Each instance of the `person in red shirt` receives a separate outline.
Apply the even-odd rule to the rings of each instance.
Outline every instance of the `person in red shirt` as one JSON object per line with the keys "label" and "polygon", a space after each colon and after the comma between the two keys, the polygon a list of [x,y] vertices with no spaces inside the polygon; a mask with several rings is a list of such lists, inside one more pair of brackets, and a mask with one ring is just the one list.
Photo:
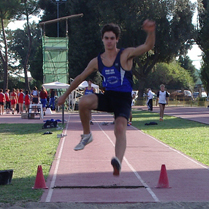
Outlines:
{"label": "person in red shirt", "polygon": [[20,89],[20,91],[18,95],[18,99],[19,109],[20,115],[23,111],[23,106],[24,96],[25,96],[22,89]]}
{"label": "person in red shirt", "polygon": [[0,115],[3,115],[4,111],[4,110],[5,96],[3,92],[3,89],[0,89]]}
{"label": "person in red shirt", "polygon": [[7,89],[6,89],[5,93],[6,105],[6,113],[9,114],[11,109],[11,102],[9,92],[11,90]]}
{"label": "person in red shirt", "polygon": [[14,114],[14,111],[16,107],[17,101],[17,94],[15,89],[14,88],[11,94],[10,93],[11,101],[12,114]]}
{"label": "person in red shirt", "polygon": [[28,113],[28,111],[30,103],[30,96],[28,90],[26,90],[25,99],[25,105],[26,113]]}
{"label": "person in red shirt", "polygon": [[18,100],[19,94],[20,93],[19,89],[16,89],[17,98],[16,107],[17,115],[19,112],[19,104]]}

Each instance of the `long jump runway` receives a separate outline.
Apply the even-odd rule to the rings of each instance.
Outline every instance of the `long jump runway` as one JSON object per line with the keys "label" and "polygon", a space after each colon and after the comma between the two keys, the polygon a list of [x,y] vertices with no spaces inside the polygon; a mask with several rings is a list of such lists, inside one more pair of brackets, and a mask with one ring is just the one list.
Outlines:
{"label": "long jump runway", "polygon": [[[42,195],[41,202],[72,202],[95,203],[106,203],[167,202],[175,201],[184,202],[204,202],[209,201],[209,172],[208,167],[175,150],[132,126],[127,127],[127,147],[122,166],[121,174],[118,178],[112,175],[112,168],[110,161],[114,154],[114,146],[115,142],[114,131],[114,127],[111,123],[113,120],[113,116],[105,113],[93,113],[93,119],[94,125],[90,126],[93,136],[93,142],[89,144],[82,151],[74,151],[73,148],[79,143],[82,132],[82,128],[79,116],[76,112],[69,115],[66,130],[62,132],[65,136],[61,138],[54,161],[51,168],[49,176],[46,183],[49,189],[44,190],[44,194]],[[162,163],[165,164],[167,172],[170,188],[157,188]]]}

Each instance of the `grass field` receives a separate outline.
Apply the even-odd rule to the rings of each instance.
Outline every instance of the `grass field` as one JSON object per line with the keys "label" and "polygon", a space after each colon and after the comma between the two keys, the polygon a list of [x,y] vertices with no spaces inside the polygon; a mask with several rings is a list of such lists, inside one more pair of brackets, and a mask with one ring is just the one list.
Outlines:
{"label": "grass field", "polygon": [[[209,165],[209,125],[202,124],[197,122],[187,120],[170,116],[165,116],[163,122],[159,122],[159,115],[160,114],[146,111],[133,111],[133,126],[154,137],[174,148],[178,150],[199,161],[204,164]],[[144,125],[150,122],[155,122],[159,125]]]}
{"label": "grass field", "polygon": [[[34,185],[37,172],[37,166],[41,164],[45,180],[48,175],[50,168],[52,162],[59,142],[59,138],[57,138],[57,134],[61,134],[62,130],[57,130],[56,128],[48,129],[42,129],[42,124],[0,124],[0,170],[13,169],[13,174],[12,183],[8,185],[0,185],[0,202],[7,202],[14,203],[20,201],[38,201],[43,191],[41,190],[37,190],[31,189]],[[47,131],[53,132],[51,134],[42,135]]]}
{"label": "grass field", "polygon": [[[43,190],[33,190],[32,187],[34,186],[38,165],[42,165],[43,172],[45,179],[47,178],[50,168],[52,162],[60,139],[56,136],[63,131],[55,129],[42,129],[42,124],[0,124],[0,170],[13,169],[14,171],[12,181],[12,183],[8,185],[0,185],[0,202],[3,203],[12,203],[11,204],[19,202],[38,201],[42,194]],[[159,114],[145,111],[133,111],[133,125],[144,132],[151,135],[172,147],[209,166],[209,126],[199,123],[174,117],[165,116],[163,123],[159,121]],[[144,124],[151,122],[158,122],[158,125],[152,125],[148,126]],[[42,135],[46,131],[51,131],[53,134]]]}

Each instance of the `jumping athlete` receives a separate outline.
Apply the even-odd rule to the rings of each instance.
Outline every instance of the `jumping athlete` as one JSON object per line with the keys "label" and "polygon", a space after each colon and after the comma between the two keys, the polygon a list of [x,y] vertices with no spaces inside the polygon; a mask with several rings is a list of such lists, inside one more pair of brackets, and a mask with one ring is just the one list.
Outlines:
{"label": "jumping athlete", "polygon": [[89,122],[90,118],[90,111],[95,110],[109,112],[113,112],[115,119],[114,131],[116,139],[115,150],[115,157],[112,158],[111,163],[113,167],[113,175],[117,176],[120,174],[121,166],[126,147],[126,129],[131,109],[132,95],[131,97],[133,79],[131,70],[133,63],[133,58],[141,55],[153,48],[155,41],[155,22],[146,19],[143,24],[143,30],[148,33],[145,43],[137,47],[132,47],[124,49],[118,49],[117,45],[120,35],[120,29],[118,25],[114,24],[108,24],[104,26],[101,32],[105,51],[90,61],[85,70],[81,74],[77,76],[63,95],[59,97],[58,102],[59,105],[63,104],[68,95],[84,80],[92,73],[98,70],[103,78],[103,87],[105,87],[105,94],[91,94],[81,98],[79,104],[79,113],[83,128],[83,134],[79,144],[73,150],[82,150],[89,143],[93,140]]}

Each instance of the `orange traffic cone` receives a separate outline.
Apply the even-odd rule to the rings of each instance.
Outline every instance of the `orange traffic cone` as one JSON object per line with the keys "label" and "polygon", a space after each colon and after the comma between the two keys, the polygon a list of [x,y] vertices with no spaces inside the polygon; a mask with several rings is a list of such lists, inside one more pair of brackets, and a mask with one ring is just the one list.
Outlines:
{"label": "orange traffic cone", "polygon": [[45,180],[43,174],[42,167],[43,166],[39,165],[37,170],[37,174],[35,182],[33,189],[48,189],[48,188],[45,183]]}
{"label": "orange traffic cone", "polygon": [[168,176],[167,175],[166,166],[163,164],[161,167],[161,171],[158,183],[157,188],[170,188],[169,185]]}

